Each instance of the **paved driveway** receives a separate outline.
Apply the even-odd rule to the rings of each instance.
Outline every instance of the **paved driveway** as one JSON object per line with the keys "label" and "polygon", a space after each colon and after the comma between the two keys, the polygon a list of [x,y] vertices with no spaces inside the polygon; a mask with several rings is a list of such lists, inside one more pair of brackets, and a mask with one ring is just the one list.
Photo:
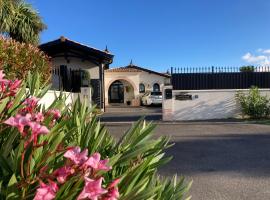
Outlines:
{"label": "paved driveway", "polygon": [[[191,191],[192,199],[199,200],[249,200],[265,200],[270,199],[270,126],[263,125],[236,123],[219,123],[196,122],[192,123],[166,124],[159,123],[155,130],[156,136],[166,135],[170,136],[175,145],[167,151],[167,154],[175,157],[167,166],[159,170],[161,174],[167,176],[171,176],[176,173],[184,176],[193,181],[193,185]],[[131,126],[128,123],[110,124],[105,125],[115,137],[118,137]]]}

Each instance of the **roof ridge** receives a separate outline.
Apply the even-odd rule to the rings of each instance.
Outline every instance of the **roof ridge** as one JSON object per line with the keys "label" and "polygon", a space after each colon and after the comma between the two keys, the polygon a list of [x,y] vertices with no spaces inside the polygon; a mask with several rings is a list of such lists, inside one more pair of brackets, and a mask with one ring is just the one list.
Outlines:
{"label": "roof ridge", "polygon": [[107,54],[114,55],[104,50],[99,49],[86,44],[78,42],[74,40],[68,38],[64,36],[60,36],[60,40],[63,41],[67,40],[71,42],[73,42],[86,47],[91,48],[96,50],[101,51]]}
{"label": "roof ridge", "polygon": [[[144,71],[150,73],[156,74],[160,76],[166,77],[170,77],[170,75],[162,73],[163,72],[159,72],[152,70],[142,67],[135,65],[129,65],[125,66],[113,68],[108,69],[108,71],[115,72],[121,72],[116,70],[122,70],[123,73],[124,69],[135,69],[139,71]],[[128,72],[128,70],[125,70],[125,72]]]}

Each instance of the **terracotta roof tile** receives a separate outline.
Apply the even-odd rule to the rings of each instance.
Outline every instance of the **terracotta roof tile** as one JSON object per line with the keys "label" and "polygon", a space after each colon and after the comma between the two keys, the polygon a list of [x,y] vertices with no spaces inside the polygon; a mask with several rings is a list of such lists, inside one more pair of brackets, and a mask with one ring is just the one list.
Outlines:
{"label": "terracotta roof tile", "polygon": [[170,75],[168,74],[161,73],[141,67],[131,64],[130,65],[123,67],[112,68],[110,69],[104,70],[107,72],[140,72],[144,71],[150,73],[151,73],[161,76],[165,77],[170,78]]}
{"label": "terracotta roof tile", "polygon": [[132,68],[131,68],[127,66],[128,67],[121,67],[113,68],[105,70],[107,72],[141,72],[143,71],[138,69]]}

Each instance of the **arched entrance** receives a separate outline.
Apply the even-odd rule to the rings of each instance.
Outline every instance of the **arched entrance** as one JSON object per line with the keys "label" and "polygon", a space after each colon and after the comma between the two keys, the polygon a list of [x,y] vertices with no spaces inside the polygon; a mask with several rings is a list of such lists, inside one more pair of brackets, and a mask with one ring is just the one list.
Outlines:
{"label": "arched entrance", "polygon": [[108,93],[108,97],[109,103],[124,103],[124,86],[122,82],[118,80],[116,81],[115,81],[110,85]]}
{"label": "arched entrance", "polygon": [[108,97],[107,95],[108,103],[109,104],[115,104],[113,103],[120,104],[118,103],[122,104],[131,105],[132,101],[133,100],[135,99],[134,88],[133,84],[126,80],[122,79],[118,79],[118,80],[113,81],[110,85],[107,91]]}

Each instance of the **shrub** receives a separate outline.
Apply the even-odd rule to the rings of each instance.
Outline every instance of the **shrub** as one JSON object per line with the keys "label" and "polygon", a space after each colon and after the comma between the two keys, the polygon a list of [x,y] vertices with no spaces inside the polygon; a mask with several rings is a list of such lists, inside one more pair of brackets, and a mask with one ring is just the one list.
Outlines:
{"label": "shrub", "polygon": [[4,74],[0,73],[0,82],[2,86],[0,90],[0,183],[0,199],[71,199],[128,200],[143,200],[147,199],[168,200],[184,199],[190,185],[185,183],[183,178],[179,179],[175,176],[172,180],[159,177],[156,169],[168,162],[171,158],[165,157],[164,150],[170,146],[168,138],[164,137],[152,139],[153,125],[140,121],[132,126],[118,142],[112,138],[96,117],[91,115],[93,108],[88,107],[78,99],[72,106],[65,106],[66,97],[61,94],[47,109],[37,102],[45,95],[49,87],[44,85],[40,87],[39,75],[28,76],[27,83],[18,80],[12,81],[5,79]]}
{"label": "shrub", "polygon": [[243,93],[244,92],[239,92],[236,94],[236,98],[239,103],[240,103],[242,112],[243,114],[248,116],[251,118],[256,118],[254,119],[269,117],[270,111],[270,99],[266,96],[262,96],[260,93],[259,89],[256,87],[252,87],[247,94]]}
{"label": "shrub", "polygon": [[240,68],[240,72],[254,72],[255,71],[255,67],[253,66],[243,66],[241,67]]}
{"label": "shrub", "polygon": [[30,44],[20,43],[14,40],[5,38],[0,36],[0,69],[3,69],[6,74],[8,78],[12,79],[17,78],[24,80],[26,79],[28,72],[35,73],[33,72],[38,72],[41,74],[41,78],[42,82],[48,81],[51,77],[50,73],[51,69],[51,64],[48,57],[41,51],[36,47]]}

